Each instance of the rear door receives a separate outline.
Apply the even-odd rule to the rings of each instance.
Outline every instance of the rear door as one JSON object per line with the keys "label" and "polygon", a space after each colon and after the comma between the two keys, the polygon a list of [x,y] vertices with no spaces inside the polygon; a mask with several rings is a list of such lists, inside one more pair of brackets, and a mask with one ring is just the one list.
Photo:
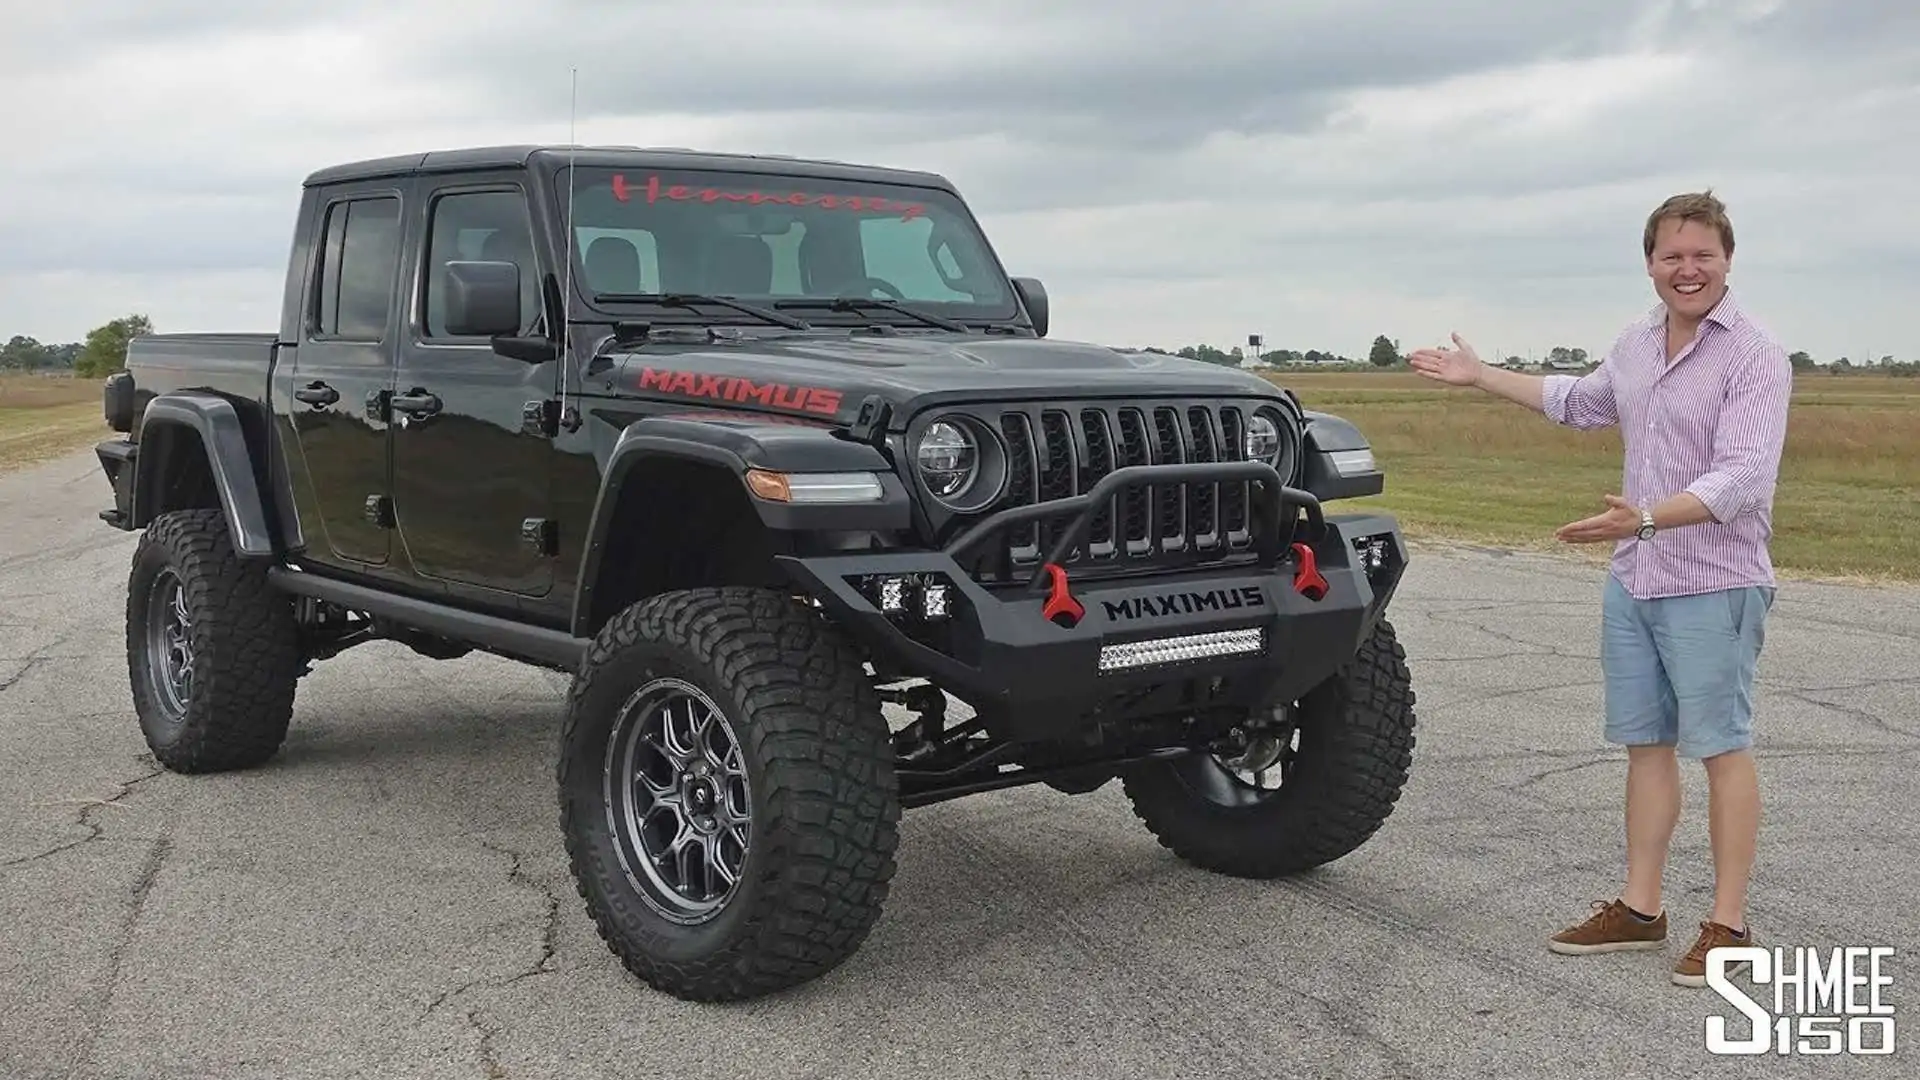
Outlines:
{"label": "rear door", "polygon": [[392,389],[403,307],[396,300],[408,191],[395,181],[373,181],[330,188],[318,206],[316,239],[308,266],[300,338],[293,356],[286,424],[293,430],[293,495],[302,519],[320,525],[307,530],[308,560],[351,569],[383,566],[391,559],[391,501],[389,433],[381,397]]}
{"label": "rear door", "polygon": [[555,445],[539,419],[558,393],[559,362],[532,364],[497,354],[487,340],[448,334],[442,295],[444,266],[454,260],[506,260],[518,263],[522,288],[522,334],[541,333],[540,273],[527,194],[519,171],[420,180],[409,263],[418,267],[393,396],[395,512],[401,539],[414,572],[471,601],[515,608],[520,597],[541,597],[551,590],[557,537],[552,489]]}

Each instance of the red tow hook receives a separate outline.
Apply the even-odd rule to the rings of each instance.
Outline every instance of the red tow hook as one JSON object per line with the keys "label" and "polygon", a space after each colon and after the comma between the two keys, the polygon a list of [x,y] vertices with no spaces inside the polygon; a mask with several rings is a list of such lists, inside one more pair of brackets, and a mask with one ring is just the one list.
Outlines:
{"label": "red tow hook", "polygon": [[1069,629],[1077,625],[1084,615],[1084,608],[1070,593],[1067,572],[1057,564],[1048,563],[1042,568],[1050,580],[1048,596],[1042,610],[1043,617],[1057,625]]}
{"label": "red tow hook", "polygon": [[1311,548],[1304,543],[1297,542],[1292,545],[1292,550],[1299,562],[1294,576],[1294,587],[1297,592],[1311,600],[1317,602],[1323,599],[1329,591],[1328,581],[1318,572],[1315,556]]}

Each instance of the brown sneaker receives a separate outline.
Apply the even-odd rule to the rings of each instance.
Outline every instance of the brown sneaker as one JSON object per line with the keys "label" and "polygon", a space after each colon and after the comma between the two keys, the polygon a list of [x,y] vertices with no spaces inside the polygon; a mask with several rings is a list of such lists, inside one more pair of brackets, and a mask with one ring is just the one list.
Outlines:
{"label": "brown sneaker", "polygon": [[[1711,921],[1700,923],[1701,933],[1691,949],[1675,964],[1672,973],[1672,982],[1680,986],[1701,987],[1705,985],[1706,955],[1714,948],[1733,946],[1746,946],[1751,944],[1751,931],[1737,937],[1730,927]],[[1727,974],[1732,975],[1744,971],[1749,965],[1744,961],[1727,965]]]}
{"label": "brown sneaker", "polygon": [[1549,938],[1548,947],[1556,953],[1576,955],[1634,950],[1655,950],[1661,948],[1667,936],[1668,920],[1664,911],[1652,921],[1639,919],[1623,901],[1617,899],[1610,901],[1594,901],[1595,914],[1584,922],[1561,931]]}

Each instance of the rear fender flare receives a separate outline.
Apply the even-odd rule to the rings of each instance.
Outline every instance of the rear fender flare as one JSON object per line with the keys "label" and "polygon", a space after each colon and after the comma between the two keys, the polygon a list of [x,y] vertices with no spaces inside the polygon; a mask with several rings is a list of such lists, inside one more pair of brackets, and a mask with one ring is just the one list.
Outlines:
{"label": "rear fender flare", "polygon": [[[572,633],[583,636],[590,633],[596,589],[600,581],[609,538],[626,486],[638,471],[650,465],[674,461],[713,466],[731,476],[766,529],[772,532],[852,531],[903,532],[912,529],[910,498],[888,459],[874,446],[842,438],[819,426],[755,422],[747,416],[711,423],[693,419],[664,417],[637,421],[624,429],[608,453],[589,523],[572,617]],[[878,476],[883,492],[880,502],[834,505],[798,505],[767,501],[751,494],[744,476],[751,469],[787,472],[868,472]]]}
{"label": "rear fender flare", "polygon": [[251,455],[240,417],[232,403],[215,394],[189,391],[158,395],[146,404],[140,426],[140,452],[137,459],[131,520],[134,527],[145,527],[157,514],[166,455],[154,453],[164,439],[196,439],[205,453],[233,545],[242,556],[261,557],[276,554],[258,482],[251,467]]}

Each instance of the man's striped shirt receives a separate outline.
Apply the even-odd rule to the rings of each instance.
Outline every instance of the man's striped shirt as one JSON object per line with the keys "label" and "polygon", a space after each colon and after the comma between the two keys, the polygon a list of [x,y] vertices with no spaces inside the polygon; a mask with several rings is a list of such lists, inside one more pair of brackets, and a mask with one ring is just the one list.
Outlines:
{"label": "man's striped shirt", "polygon": [[1545,378],[1543,408],[1550,420],[1582,430],[1618,425],[1624,442],[1623,497],[1639,507],[1650,507],[1683,490],[1693,493],[1711,510],[1714,521],[1660,530],[1649,543],[1631,537],[1616,545],[1611,570],[1633,596],[1641,598],[1693,594],[1775,582],[1769,547],[1772,531],[1772,502],[1784,443],[1793,372],[1784,347],[1740,309],[1730,289],[1702,321],[1696,339],[1667,363],[1665,305],[1625,328],[1596,370],[1583,376],[1550,375]]}

